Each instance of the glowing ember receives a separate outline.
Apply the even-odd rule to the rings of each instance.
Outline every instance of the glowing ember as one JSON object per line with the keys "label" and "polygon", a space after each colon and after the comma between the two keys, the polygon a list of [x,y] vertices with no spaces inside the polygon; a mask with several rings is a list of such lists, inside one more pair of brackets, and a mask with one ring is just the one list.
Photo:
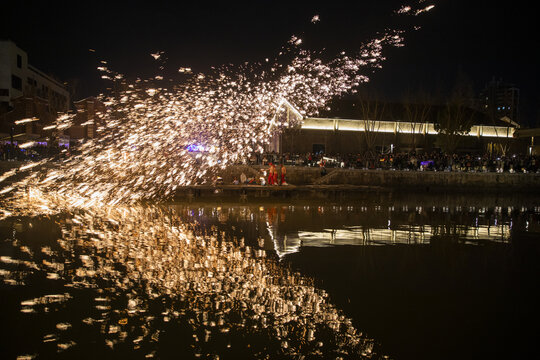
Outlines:
{"label": "glowing ember", "polygon": [[[30,172],[25,178],[2,189],[0,217],[54,215],[62,231],[58,244],[65,257],[74,256],[73,247],[83,248],[83,253],[64,264],[56,263],[52,248],[41,248],[44,258],[37,262],[2,257],[0,261],[46,273],[49,280],[63,279],[69,286],[93,288],[97,281],[110,283],[106,291],[130,294],[126,316],[108,327],[108,334],[118,334],[120,328],[138,317],[146,330],[153,320],[145,316],[144,296],[151,298],[173,294],[191,312],[182,314],[169,307],[162,320],[187,318],[194,331],[195,342],[204,328],[206,340],[246,326],[246,319],[257,329],[272,329],[271,335],[280,343],[280,353],[296,356],[300,350],[307,355],[321,355],[323,344],[318,333],[329,333],[338,354],[359,354],[363,357],[373,357],[373,341],[360,335],[346,317],[329,302],[326,292],[315,288],[309,280],[279,266],[276,260],[267,259],[263,249],[254,250],[243,244],[243,240],[232,242],[221,241],[216,232],[200,234],[194,225],[184,224],[173,210],[138,204],[141,199],[166,199],[180,186],[205,182],[213,171],[242,160],[255,152],[262,152],[274,132],[307,115],[312,116],[332,98],[351,91],[369,79],[360,70],[381,67],[384,47],[403,45],[403,31],[389,30],[364,44],[354,55],[341,54],[326,62],[319,53],[300,48],[301,39],[293,36],[274,62],[267,59],[260,63],[221,67],[208,74],[192,73],[191,68],[179,68],[188,80],[169,88],[164,87],[162,75],[130,83],[120,74],[109,69],[103,60],[99,68],[104,78],[115,82],[115,93],[99,97],[105,107],[91,122],[96,128],[96,137],[89,140],[62,161],[46,160],[6,172],[0,176],[0,183],[24,171]],[[34,313],[40,305],[69,301],[69,296],[57,294],[21,301],[21,313]],[[1,275],[6,284],[24,285],[24,273],[2,271]],[[64,115],[46,129],[64,130],[73,125],[74,115]],[[103,312],[111,309],[106,297],[98,297],[96,309]],[[430,10],[419,2],[417,11],[412,8],[401,13],[417,14]],[[70,332],[71,323],[57,323],[56,330]],[[155,334],[133,340],[134,346],[143,341],[155,341]],[[61,351],[77,345],[69,341],[56,344]],[[291,103],[298,111],[289,116],[284,116]],[[163,61],[163,52],[150,54],[156,61]],[[56,341],[56,335],[45,335],[43,342]],[[59,271],[70,265],[81,264],[70,271]],[[21,246],[21,250],[31,255],[32,249]],[[112,349],[117,339],[106,342]],[[84,324],[92,324],[94,319],[86,318]],[[125,268],[125,273],[120,273],[118,264]],[[314,15],[312,22],[319,22],[319,17]]]}
{"label": "glowing ember", "polygon": [[[381,67],[385,46],[403,46],[403,31],[387,30],[362,46],[356,54],[349,55],[343,52],[329,61],[323,60],[320,53],[300,48],[302,40],[294,35],[274,62],[246,63],[237,67],[222,66],[206,74],[199,73],[193,74],[191,68],[183,67],[178,70],[188,76],[187,81],[165,89],[161,76],[130,83],[120,74],[109,69],[105,60],[98,67],[103,77],[115,82],[115,88],[120,90],[111,95],[103,95],[99,98],[107,108],[97,115],[101,120],[94,120],[97,137],[81,145],[77,153],[70,156],[58,165],[44,167],[13,186],[10,213],[16,207],[28,210],[29,190],[35,195],[30,204],[39,210],[48,209],[53,212],[74,207],[89,207],[107,204],[132,203],[143,199],[164,198],[173,194],[177,187],[206,182],[213,171],[244,159],[255,152],[261,152],[274,133],[307,115],[313,116],[332,98],[354,90],[361,84],[369,80],[361,71]],[[49,129],[65,130],[72,125],[73,115],[62,115]],[[419,0],[416,10],[413,6],[402,7],[398,12],[414,15],[430,10],[433,5],[426,6]],[[286,120],[284,102],[292,103],[299,112],[294,114],[292,119]],[[163,61],[163,51],[150,54],[156,60]],[[190,146],[198,146],[206,151],[188,151]],[[317,15],[312,18],[312,22],[320,21]]]}

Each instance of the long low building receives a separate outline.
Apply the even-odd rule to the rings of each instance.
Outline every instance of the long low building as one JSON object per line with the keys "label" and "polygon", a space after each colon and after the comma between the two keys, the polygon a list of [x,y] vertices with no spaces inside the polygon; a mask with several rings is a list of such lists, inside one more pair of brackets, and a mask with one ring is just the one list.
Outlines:
{"label": "long low building", "polygon": [[[372,120],[331,117],[301,117],[296,109],[289,103],[285,102],[287,109],[287,123],[297,124],[285,129],[281,135],[275,137],[271,143],[269,150],[278,152],[303,153],[322,153],[333,154],[361,153],[369,149],[384,153],[398,151],[422,150],[429,151],[444,148],[434,121],[416,122],[396,120]],[[507,151],[522,152],[527,150],[526,144],[529,140],[519,141],[516,135],[519,125],[506,117],[502,117],[493,125],[486,122],[472,125],[469,132],[462,136],[456,136],[456,151],[463,152],[503,152]],[[293,116],[297,121],[289,121]],[[395,112],[391,117],[396,118]]]}
{"label": "long low building", "polygon": [[[435,123],[418,123],[402,121],[355,120],[351,119],[307,118],[302,121],[301,129],[308,130],[356,131],[363,132],[370,131],[380,133],[405,134],[432,135],[437,135],[438,133],[435,129]],[[512,138],[516,129],[512,126],[473,125],[468,135],[476,137]]]}

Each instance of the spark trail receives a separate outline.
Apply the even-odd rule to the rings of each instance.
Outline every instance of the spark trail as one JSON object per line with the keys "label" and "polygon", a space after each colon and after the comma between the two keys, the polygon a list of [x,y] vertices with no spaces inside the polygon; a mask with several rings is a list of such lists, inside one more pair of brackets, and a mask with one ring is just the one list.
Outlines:
{"label": "spark trail", "polygon": [[[241,160],[255,152],[261,152],[273,131],[288,126],[277,110],[286,99],[301,112],[294,120],[299,122],[301,116],[316,114],[330,99],[351,91],[370,79],[361,70],[379,68],[384,60],[383,51],[386,47],[403,46],[405,30],[388,30],[361,46],[357,53],[350,55],[343,52],[328,61],[323,61],[320,53],[300,48],[302,40],[294,35],[273,63],[247,63],[237,67],[223,66],[208,74],[192,74],[188,80],[169,89],[159,86],[161,77],[129,83],[122,75],[107,68],[105,64],[99,67],[104,77],[115,82],[115,93],[100,98],[107,108],[100,115],[101,121],[97,129],[97,137],[81,145],[78,154],[40,172],[36,172],[4,192],[10,192],[14,203],[23,203],[27,209],[29,191],[38,212],[48,209],[55,211],[63,208],[100,206],[104,204],[131,203],[145,199],[167,198],[179,186],[204,182],[210,172]],[[434,5],[428,5],[422,0],[413,5],[402,6],[395,14],[415,16],[431,9]],[[63,130],[70,126],[74,115],[64,115],[57,120],[56,129]],[[186,147],[197,143],[205,149],[194,156]],[[163,53],[150,54],[159,61]],[[8,173],[2,179],[13,175]],[[11,210],[4,210],[6,216]]]}
{"label": "spark trail", "polygon": [[[99,67],[104,77],[114,82],[115,92],[99,99],[106,105],[97,122],[97,136],[81,145],[73,155],[61,161],[43,160],[0,175],[0,183],[21,172],[27,177],[0,191],[0,220],[9,221],[12,216],[29,216],[32,221],[50,217],[62,228],[62,236],[57,241],[58,255],[49,248],[34,249],[38,244],[32,241],[19,247],[23,258],[39,252],[51,257],[43,261],[17,260],[5,255],[0,258],[2,263],[28,266],[31,272],[48,272],[47,279],[61,279],[70,287],[95,289],[97,282],[108,282],[111,299],[126,291],[131,294],[127,309],[129,316],[109,326],[110,337],[104,340],[111,348],[135,335],[122,328],[126,324],[142,322],[141,331],[150,336],[132,339],[133,344],[158,342],[160,329],[151,316],[145,316],[145,302],[164,296],[176,299],[181,310],[167,309],[166,317],[189,323],[195,333],[205,332],[204,341],[193,340],[194,355],[222,351],[202,344],[238,332],[243,338],[246,321],[257,332],[270,337],[275,354],[297,359],[299,353],[325,359],[330,354],[355,358],[376,358],[373,341],[359,333],[345,316],[329,302],[327,293],[313,286],[311,281],[282,267],[261,249],[254,250],[243,244],[219,240],[216,233],[200,235],[195,224],[183,224],[173,211],[153,205],[140,205],[141,200],[167,198],[179,186],[204,182],[213,170],[225,167],[263,149],[272,132],[288,126],[282,112],[287,101],[300,111],[292,120],[301,121],[303,116],[315,114],[332,98],[353,90],[369,79],[362,70],[382,67],[384,48],[403,45],[404,30],[387,30],[362,46],[356,54],[341,53],[326,62],[320,53],[301,48],[301,39],[293,36],[275,61],[222,67],[208,74],[194,73],[187,66],[178,70],[190,79],[171,88],[161,86],[162,77],[131,82],[104,65]],[[69,296],[49,295],[21,302],[24,312],[34,312],[43,303],[70,300]],[[430,10],[431,6],[420,0],[413,6],[402,6],[395,14],[416,16]],[[4,283],[23,285],[26,272],[0,270]],[[58,132],[72,126],[74,115],[62,115],[54,126]],[[99,308],[106,312],[102,319],[82,319],[86,325],[110,320],[108,310],[99,296]],[[59,271],[70,264],[78,264],[70,256],[80,257],[82,265],[69,271]],[[59,351],[75,347],[75,341],[58,342]],[[43,337],[44,344],[62,338],[58,333]],[[193,155],[187,148],[194,143],[205,149]],[[266,346],[252,356],[262,358],[270,349]],[[68,331],[72,324],[62,323],[56,326],[62,332]],[[164,53],[151,54],[158,62]],[[331,347],[323,346],[322,338],[327,339]],[[319,16],[313,16],[312,23],[320,22]],[[119,264],[126,267],[122,273],[118,272]],[[68,259],[57,264],[55,258]]]}

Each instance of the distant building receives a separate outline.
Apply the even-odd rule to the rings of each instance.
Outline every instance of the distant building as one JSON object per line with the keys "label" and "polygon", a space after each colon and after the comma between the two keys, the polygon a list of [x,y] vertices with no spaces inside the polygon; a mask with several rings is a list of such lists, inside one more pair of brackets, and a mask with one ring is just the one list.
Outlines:
{"label": "distant building", "polygon": [[71,140],[76,140],[91,139],[95,137],[98,127],[102,125],[102,119],[101,114],[106,110],[104,104],[100,101],[93,97],[90,97],[74,102],[77,113],[73,121],[73,125],[67,130]]}
{"label": "distant building", "polygon": [[479,98],[479,110],[488,115],[491,120],[495,123],[505,117],[516,123],[520,124],[519,111],[520,90],[515,85],[506,83],[501,80],[496,80],[494,77],[485,87],[481,92]]}
{"label": "distant building", "polygon": [[[281,136],[275,136],[266,150],[287,153],[316,153],[320,152],[328,154],[362,153],[370,146],[379,153],[399,151],[432,151],[440,148],[437,137],[438,133],[435,123],[439,113],[445,109],[441,106],[429,105],[429,114],[421,121],[409,119],[405,120],[405,104],[384,104],[385,110],[378,119],[367,119],[362,117],[362,112],[358,110],[361,105],[355,101],[341,99],[330,103],[331,110],[324,112],[322,117],[301,117],[297,127],[285,129]],[[468,109],[475,119],[469,132],[460,137],[457,152],[502,152],[514,147],[515,141],[514,133],[519,126],[508,118],[504,117],[492,122],[486,114],[473,109]],[[287,114],[298,114],[297,110],[291,104],[287,103]],[[423,105],[408,105],[414,107]]]}
{"label": "distant building", "polygon": [[[44,136],[42,129],[52,122],[60,112],[68,112],[70,103],[69,92],[63,84],[29,64],[27,53],[10,40],[0,40],[0,135],[3,140],[18,137],[14,140],[36,139]],[[20,119],[33,119],[30,121],[20,124]]]}

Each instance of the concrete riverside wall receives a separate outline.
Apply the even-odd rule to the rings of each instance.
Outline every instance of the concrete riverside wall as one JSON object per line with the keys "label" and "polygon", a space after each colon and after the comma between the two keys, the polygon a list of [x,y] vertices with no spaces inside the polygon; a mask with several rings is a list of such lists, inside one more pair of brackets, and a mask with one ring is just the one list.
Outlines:
{"label": "concrete riverside wall", "polygon": [[[321,170],[317,167],[301,167],[287,166],[286,168],[287,172],[286,177],[287,182],[293,185],[307,185],[316,183],[317,179],[321,178]],[[259,166],[235,165],[226,168],[225,170],[217,172],[223,179],[225,184],[231,184],[234,178],[240,179],[240,175],[243,171],[247,177],[255,177],[258,181],[259,177],[263,177],[263,170],[268,170],[268,166]],[[333,169],[327,169],[327,174],[329,174],[335,170]],[[278,178],[280,178],[280,173],[279,166],[277,166]]]}
{"label": "concrete riverside wall", "polygon": [[519,188],[540,191],[540,174],[480,173],[450,172],[419,172],[376,170],[339,170],[339,172],[329,180],[329,184],[377,185],[380,186],[403,187],[432,187],[445,188],[449,187],[454,188],[504,188],[506,187],[514,189]]}
{"label": "concrete riverside wall", "polygon": [[[326,177],[321,176],[320,168],[310,167],[292,167],[287,167],[287,182],[292,185],[308,185],[312,184],[323,185],[353,185],[399,187],[410,188],[432,187],[436,188],[475,189],[515,189],[540,192],[540,174],[506,173],[489,173],[414,171],[370,170],[348,169],[340,169],[328,168]],[[241,172],[240,168],[232,167],[226,172],[234,175],[224,176],[224,182],[228,183],[230,176],[239,176]],[[252,167],[258,171],[262,167]]]}
{"label": "concrete riverside wall", "polygon": [[[302,167],[288,166],[286,178],[287,182],[292,185],[350,185],[377,186],[399,188],[437,188],[463,190],[469,189],[474,190],[516,190],[540,193],[540,174],[481,173],[463,172],[434,172],[378,170],[338,169],[328,168],[326,176],[322,176],[319,167]],[[262,170],[268,167],[241,165],[236,165],[219,172],[223,179],[225,184],[231,184],[235,176],[238,180],[243,171],[247,177],[262,177]],[[0,174],[25,163],[19,162],[0,162]],[[19,175],[7,180],[2,185],[18,179]]]}

